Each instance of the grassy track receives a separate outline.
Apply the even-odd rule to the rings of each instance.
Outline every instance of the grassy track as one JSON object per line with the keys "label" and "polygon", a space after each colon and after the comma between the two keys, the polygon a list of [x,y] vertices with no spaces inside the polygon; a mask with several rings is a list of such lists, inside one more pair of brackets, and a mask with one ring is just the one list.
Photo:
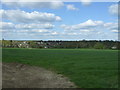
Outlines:
{"label": "grassy track", "polygon": [[80,49],[3,49],[3,61],[6,62],[18,62],[26,64],[34,65],[47,68],[48,69],[56,71],[58,73],[60,73],[70,78],[71,81],[75,83],[78,87],[85,88],[117,88],[118,86],[117,81],[117,77],[118,59],[118,51],[116,50],[104,50]]}

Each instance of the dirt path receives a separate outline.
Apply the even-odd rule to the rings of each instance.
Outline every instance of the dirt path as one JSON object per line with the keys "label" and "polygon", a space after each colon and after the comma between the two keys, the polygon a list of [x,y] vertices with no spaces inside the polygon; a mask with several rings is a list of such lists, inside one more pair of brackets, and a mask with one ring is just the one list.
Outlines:
{"label": "dirt path", "polygon": [[59,75],[53,72],[46,70],[46,69],[34,66],[25,65],[16,63],[3,63],[2,66],[2,87],[5,88],[72,88],[76,86],[71,82],[70,82],[68,78],[64,77],[61,75]]}

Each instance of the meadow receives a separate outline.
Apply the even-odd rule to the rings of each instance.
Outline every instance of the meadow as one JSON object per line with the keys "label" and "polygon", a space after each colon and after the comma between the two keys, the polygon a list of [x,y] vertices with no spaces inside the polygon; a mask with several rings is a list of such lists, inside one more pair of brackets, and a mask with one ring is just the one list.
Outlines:
{"label": "meadow", "polygon": [[14,62],[26,64],[43,67],[49,70],[51,70],[59,74],[63,74],[64,76],[69,77],[70,81],[74,82],[78,87],[83,88],[117,88],[118,86],[118,51],[116,50],[106,50],[88,49],[26,49],[8,48],[3,48],[2,51],[2,61],[5,62]]}

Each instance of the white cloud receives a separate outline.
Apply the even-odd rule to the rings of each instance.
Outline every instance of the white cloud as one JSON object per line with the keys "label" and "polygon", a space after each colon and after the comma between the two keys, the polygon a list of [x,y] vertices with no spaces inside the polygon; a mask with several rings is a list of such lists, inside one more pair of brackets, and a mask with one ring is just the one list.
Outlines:
{"label": "white cloud", "polygon": [[53,30],[43,29],[39,29],[33,28],[35,29],[0,29],[0,32],[4,33],[2,34],[4,35],[11,34],[15,35],[13,34],[22,34],[20,35],[24,34],[28,35],[32,34],[37,35],[44,35],[42,36],[49,35],[58,35],[59,33]]}
{"label": "white cloud", "polygon": [[61,21],[62,20],[61,17],[57,16],[56,17],[56,21]]}
{"label": "white cloud", "polygon": [[[7,22],[2,22],[2,25],[0,25],[3,29],[2,31],[3,35],[3,37],[5,37],[9,39],[17,39],[15,38],[19,39],[23,39],[21,38],[28,39],[60,39],[58,40],[63,39],[75,39],[73,40],[78,39],[110,39],[118,37],[113,34],[115,34],[118,33],[118,29],[117,31],[118,26],[117,23],[110,23],[112,22],[106,23],[102,21],[101,21],[88,20],[84,22],[79,24],[73,25],[61,25],[63,31],[59,30],[54,30],[54,25],[53,25],[49,23],[38,24],[34,23],[26,24],[19,24]],[[1,33],[1,29],[0,31]],[[112,34],[110,33],[114,33]]]}
{"label": "white cloud", "polygon": [[88,26],[92,27],[90,26],[96,26],[104,24],[103,23],[103,21],[94,21],[90,19],[86,21],[86,22],[79,24],[84,27],[90,27]]}
{"label": "white cloud", "polygon": [[56,32],[53,32],[50,34],[54,35],[58,35],[60,33]]}
{"label": "white cloud", "polygon": [[8,22],[0,22],[0,32],[2,32],[2,34],[6,36],[7,35],[13,35],[17,34],[15,35],[19,34],[21,36],[25,34],[26,35],[30,36],[32,34],[37,35],[41,35],[43,36],[50,35],[48,36],[53,35],[54,36],[59,34],[59,33],[53,30],[52,30],[54,26],[55,25],[49,24],[44,23],[46,24],[16,24]]}
{"label": "white cloud", "polygon": [[33,30],[32,30],[28,32],[32,32],[35,33],[33,32],[40,33],[50,33],[52,31],[44,29],[40,29],[36,30],[37,29]]}
{"label": "white cloud", "polygon": [[66,30],[74,30],[87,29],[93,28],[99,26],[103,25],[103,21],[99,21],[87,20],[88,21],[75,25],[61,25],[62,28]]}
{"label": "white cloud", "polygon": [[86,6],[90,5],[92,1],[93,0],[81,0],[81,3]]}
{"label": "white cloud", "polygon": [[105,28],[113,32],[118,31],[118,23],[106,23],[104,24],[104,28]]}
{"label": "white cloud", "polygon": [[77,10],[79,9],[74,6],[74,5],[68,4],[70,5],[66,5],[67,9],[70,10]]}
{"label": "white cloud", "polygon": [[84,30],[80,30],[80,32],[87,32],[85,33],[90,32],[94,30],[85,29]]}
{"label": "white cloud", "polygon": [[61,21],[62,20],[61,17],[54,15],[56,14],[50,13],[45,13],[47,12],[44,13],[35,11],[31,12],[27,12],[19,10],[0,10],[0,15],[2,15],[3,20],[6,19],[4,20],[8,20],[12,22],[23,23],[49,23],[57,21]]}
{"label": "white cloud", "polygon": [[5,22],[0,22],[0,29],[4,29],[2,30],[7,29],[14,29],[15,28],[13,23],[7,22],[9,23]]}
{"label": "white cloud", "polygon": [[41,28],[47,29],[51,29],[55,26],[51,24],[18,24],[14,26],[16,27],[14,28],[19,29],[43,29]]}
{"label": "white cloud", "polygon": [[109,7],[109,12],[113,15],[118,15],[118,4],[114,4]]}
{"label": "white cloud", "polygon": [[2,30],[9,29],[15,29],[13,30],[17,29],[15,30],[22,29],[30,29],[28,30],[33,29],[51,29],[55,26],[53,25],[48,23],[47,25],[47,23],[43,24],[15,24],[8,22],[1,22],[0,24],[0,28],[4,29]]}
{"label": "white cloud", "polygon": [[118,33],[120,31],[116,30],[112,30],[111,32]]}
{"label": "white cloud", "polygon": [[[14,8],[25,8],[23,7],[34,9],[48,8],[53,9],[58,9],[64,6],[64,3],[61,1],[60,0],[56,2],[51,0],[52,1],[46,2],[44,0],[40,1],[42,0],[33,0],[35,1],[31,0],[14,0],[14,2],[10,1],[12,0],[9,0],[5,1],[7,0],[2,0],[2,3],[7,6]],[[43,1],[43,2],[42,3],[42,1]]]}
{"label": "white cloud", "polygon": [[[103,39],[108,38],[106,39],[110,38],[110,39],[118,37],[116,35],[112,36],[110,35],[114,35],[111,33],[116,33],[114,32],[118,33],[118,23],[116,23],[106,22],[108,23],[101,21],[88,20],[84,22],[79,24],[73,25],[64,25],[66,24],[61,25],[61,29],[62,27],[64,31],[64,34],[68,35],[72,35],[76,36],[75,38],[78,36],[79,37],[91,39],[92,38],[94,39],[95,37],[101,39]],[[74,33],[76,34],[71,34]]]}

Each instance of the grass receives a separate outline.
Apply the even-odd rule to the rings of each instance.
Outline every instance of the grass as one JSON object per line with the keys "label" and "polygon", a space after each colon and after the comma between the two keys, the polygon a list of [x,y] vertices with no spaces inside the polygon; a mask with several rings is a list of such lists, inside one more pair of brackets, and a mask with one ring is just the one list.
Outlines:
{"label": "grass", "polygon": [[83,88],[117,88],[118,86],[118,51],[116,50],[103,50],[85,49],[10,49],[4,48],[3,51],[3,62],[17,62],[25,64],[33,65],[43,67],[52,70],[56,72],[64,75],[70,78],[71,81],[75,83],[78,87]]}

